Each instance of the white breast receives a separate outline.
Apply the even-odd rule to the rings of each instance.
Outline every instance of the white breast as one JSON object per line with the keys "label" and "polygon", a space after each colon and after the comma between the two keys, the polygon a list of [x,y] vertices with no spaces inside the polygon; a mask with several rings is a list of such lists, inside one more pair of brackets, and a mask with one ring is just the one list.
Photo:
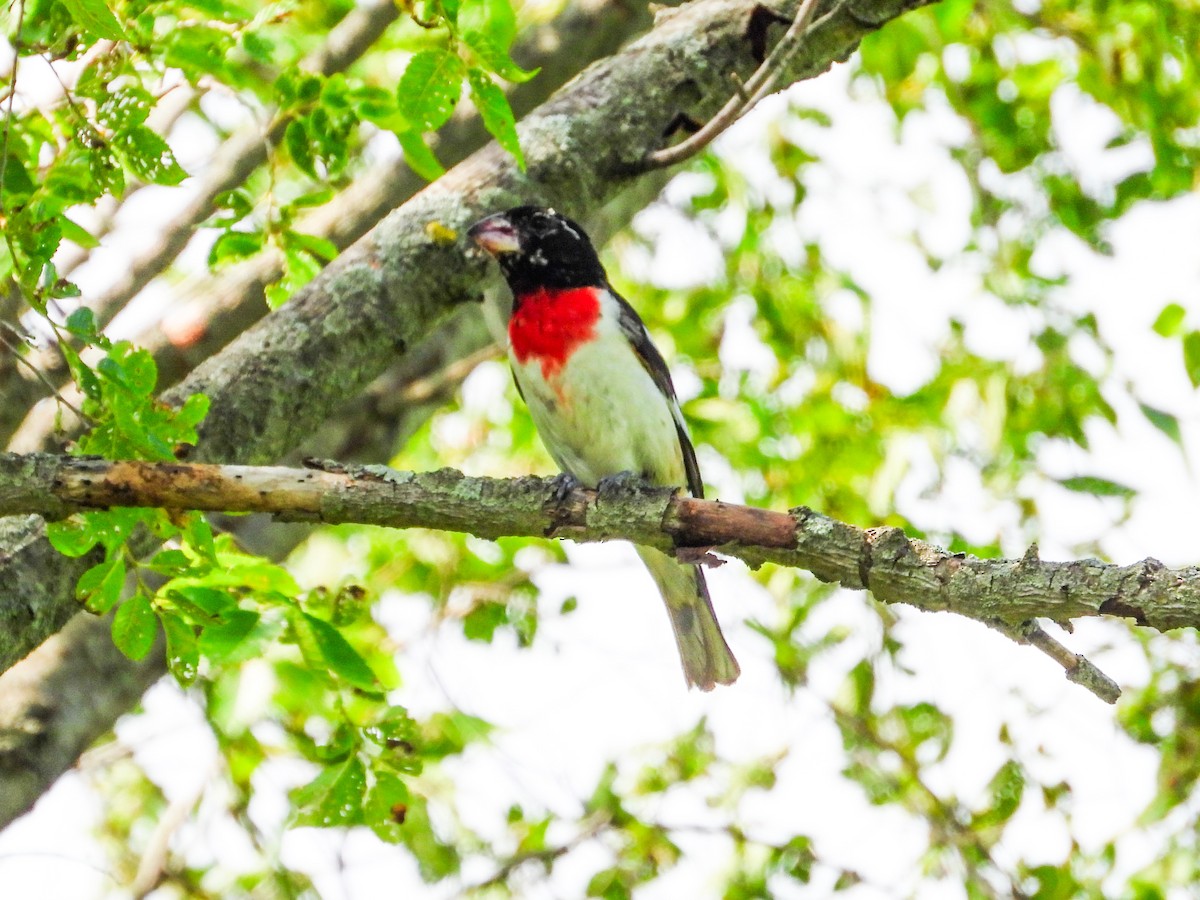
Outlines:
{"label": "white breast", "polygon": [[559,466],[593,488],[602,477],[629,471],[663,485],[683,485],[686,480],[682,454],[669,400],[660,392],[617,324],[614,302],[606,299],[614,308],[606,309],[598,324],[596,338],[579,347],[559,371],[544,378],[539,360],[531,358],[523,364],[511,359],[516,378],[542,440]]}

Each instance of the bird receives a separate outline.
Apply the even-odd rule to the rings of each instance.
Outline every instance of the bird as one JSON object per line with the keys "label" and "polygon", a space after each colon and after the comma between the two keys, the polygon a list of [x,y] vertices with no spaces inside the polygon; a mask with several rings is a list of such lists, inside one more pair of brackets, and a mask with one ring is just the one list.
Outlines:
{"label": "bird", "polygon": [[[579,224],[549,208],[525,205],[487,216],[468,228],[468,238],[496,260],[514,298],[508,325],[508,352],[516,386],[548,451],[568,480],[593,489],[639,477],[652,485],[684,488],[695,498],[703,498],[703,485],[697,460],[666,364],[635,309],[612,288],[591,240]],[[741,671],[720,629],[701,566],[683,563],[657,549],[634,545],[666,604],[687,684],[708,692],[718,684],[733,684]]]}

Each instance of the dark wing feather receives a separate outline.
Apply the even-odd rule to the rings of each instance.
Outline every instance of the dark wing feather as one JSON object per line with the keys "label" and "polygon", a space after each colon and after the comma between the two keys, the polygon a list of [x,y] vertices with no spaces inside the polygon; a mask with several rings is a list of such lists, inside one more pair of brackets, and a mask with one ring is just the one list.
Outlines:
{"label": "dark wing feather", "polygon": [[703,499],[703,484],[694,448],[681,412],[666,362],[654,344],[637,312],[615,291],[609,286],[609,291],[616,300],[620,311],[619,326],[630,342],[638,358],[658,388],[668,400],[676,427],[687,479],[687,486],[692,496]]}

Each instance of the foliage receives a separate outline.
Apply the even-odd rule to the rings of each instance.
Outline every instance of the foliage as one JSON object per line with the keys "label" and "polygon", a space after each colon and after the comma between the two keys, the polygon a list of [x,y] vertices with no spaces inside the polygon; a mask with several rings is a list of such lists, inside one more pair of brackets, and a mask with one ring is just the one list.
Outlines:
{"label": "foliage", "polygon": [[[504,720],[512,696],[460,705],[422,661],[446,651],[506,686],[523,659],[545,664],[529,690],[553,693],[548,667],[587,647],[584,603],[552,586],[567,555],[560,544],[344,527],[320,531],[283,564],[252,553],[202,516],[117,509],[78,516],[50,531],[60,552],[97,559],[76,587],[85,609],[111,618],[114,641],[132,659],[161,651],[215,743],[221,794],[202,816],[247,838],[240,869],[175,846],[162,865],[162,886],[181,896],[313,895],[312,866],[282,852],[300,830],[315,829],[404,855],[412,876],[452,894],[633,896],[644,891],[763,899],[804,890],[871,897],[941,888],[962,897],[1165,897],[1196,882],[1196,693],[1186,675],[1196,638],[1106,631],[1145,666],[1146,682],[1119,710],[1119,727],[1157,760],[1157,784],[1139,823],[1158,850],[1154,862],[1129,862],[1123,834],[1088,840],[1079,774],[1053,761],[1041,736],[1054,712],[1015,686],[982,739],[978,711],[922,681],[911,618],[788,571],[762,570],[740,581],[750,613],[737,651],[770,675],[737,701],[796,727],[772,751],[748,750],[721,717],[720,699],[694,708],[672,694],[655,739],[568,762],[551,791],[513,755],[533,717]],[[1196,185],[1200,22],[1189,8],[1143,2],[1006,4],[947,0],[881,28],[852,60],[847,90],[865,106],[885,104],[897,141],[930,120],[954,124],[941,149],[968,197],[958,241],[932,240],[918,219],[900,236],[920,285],[879,277],[871,246],[841,253],[806,215],[822,182],[838,177],[829,136],[848,126],[834,113],[796,99],[688,166],[639,227],[616,238],[605,256],[614,284],[636,304],[672,365],[705,472],[721,497],[782,508],[804,504],[858,525],[888,524],[980,556],[1019,552],[1047,531],[1046,499],[1084,499],[1105,528],[1122,523],[1138,500],[1137,478],[1099,466],[1085,452],[1119,429],[1148,425],[1182,453],[1187,422],[1121,367],[1115,337],[1095,314],[1068,301],[1069,276],[1038,258],[1050,241],[1069,240],[1102,260],[1115,227],[1140,208],[1184,195]],[[350,4],[35,0],[8,9],[19,74],[38,56],[78,72],[59,102],[26,107],[8,94],[0,187],[5,225],[4,272],[65,354],[88,426],[78,452],[170,461],[206,415],[203,396],[172,410],[155,400],[156,368],[149,353],[101,332],[77,290],[57,269],[63,243],[96,247],[80,213],[103,197],[127,197],[137,184],[177,185],[190,173],[154,114],[175,90],[230,94],[279,133],[266,164],[215,202],[206,264],[214,270],[277,251],[285,276],[267,294],[277,304],[337,254],[336,245],[299,227],[304,212],[335,201],[357,172],[374,135],[392,134],[414,171],[431,180],[442,173],[431,139],[468,94],[490,134],[520,160],[514,115],[498,82],[529,79],[508,53],[529,13],[502,0],[402,4],[405,15],[352,70],[323,76],[300,66]],[[551,468],[501,364],[486,361],[399,450],[398,464],[512,474]],[[100,831],[118,881],[131,882],[169,801],[148,774],[124,760],[94,778],[109,810]],[[1180,383],[1200,385],[1200,321],[1183,300],[1161,299],[1152,310],[1156,346],[1178,357]],[[1108,123],[1104,178],[1080,163],[1065,131],[1072,107],[1093,111]],[[897,303],[912,320],[936,319],[944,307],[922,307],[921,285],[950,270],[966,274],[944,320],[919,336],[894,334]],[[877,826],[912,840],[894,883],[879,884]],[[1027,336],[1016,349],[978,339],[978,317],[1020,322]],[[627,714],[599,702],[578,727],[621,733]],[[662,277],[672,234],[683,233],[694,271]],[[623,673],[601,669],[587,693],[555,709],[566,721]],[[902,342],[916,377],[880,363],[881,348]],[[1033,826],[1062,836],[1061,846],[1030,849],[1020,839]],[[825,819],[852,820],[853,850],[838,846]],[[287,809],[273,820],[251,807],[274,789]],[[1086,466],[1066,474],[1046,461],[1064,447]],[[209,134],[225,134],[224,119],[193,103]],[[146,557],[138,540],[149,532],[163,548]]]}
{"label": "foliage", "polygon": [[294,221],[301,212],[329,202],[346,181],[372,132],[392,133],[415,171],[432,180],[443,171],[425,140],[445,123],[456,106],[464,78],[489,130],[520,160],[512,111],[493,77],[521,83],[537,74],[513,63],[508,52],[517,33],[517,16],[509,3],[486,0],[446,3],[431,0],[411,15],[390,49],[409,58],[398,84],[390,89],[382,58],[361,74],[316,72],[299,64],[353,4],[244,4],[233,0],[202,4],[128,2],[113,10],[101,0],[31,0],[10,6],[3,25],[18,52],[17,77],[22,59],[40,59],[78,69],[75,81],[57,102],[22,109],[9,91],[0,172],[0,203],[5,221],[0,277],[15,278],[31,307],[45,314],[49,302],[77,295],[75,286],[59,275],[53,258],[65,240],[90,249],[98,239],[67,213],[108,196],[120,199],[141,184],[178,185],[187,175],[171,147],[151,124],[150,114],[171,101],[171,92],[227,90],[267,121],[282,127],[283,142],[259,177],[218,199],[220,214],[209,223],[221,231],[209,255],[211,266],[226,265],[272,247],[281,251],[286,275],[268,294],[277,303],[308,280],[337,253],[330,241],[296,231]]}

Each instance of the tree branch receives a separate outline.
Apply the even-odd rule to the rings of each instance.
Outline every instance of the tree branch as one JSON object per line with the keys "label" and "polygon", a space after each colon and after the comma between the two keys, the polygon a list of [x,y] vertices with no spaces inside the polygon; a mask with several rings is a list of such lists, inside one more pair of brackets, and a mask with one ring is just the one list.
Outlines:
{"label": "tree branch", "polygon": [[1126,567],[1090,560],[1047,563],[1031,553],[1020,559],[984,559],[945,551],[889,527],[863,530],[801,507],[787,513],[678,496],[672,489],[645,487],[605,492],[576,490],[557,503],[553,479],[526,478],[507,480],[466,477],[452,470],[424,473],[398,472],[378,466],[307,469],[107,461],[90,458],[0,454],[0,513],[36,512],[48,518],[62,518],[77,510],[118,505],[237,512],[267,512],[281,520],[431,528],[467,532],[490,540],[504,536],[557,536],[586,542],[622,538],[670,552],[678,548],[712,548],[756,567],[766,563],[806,569],[822,580],[853,589],[869,589],[881,602],[906,604],[928,611],[950,611],[991,624],[1015,639],[1038,646],[1065,666],[1069,677],[1111,700],[1116,688],[1094,676],[1092,667],[1027,622],[1039,616],[1061,622],[1082,616],[1117,615],[1160,630],[1200,625],[1200,568],[1168,569],[1152,558]]}
{"label": "tree branch", "polygon": [[108,622],[92,616],[77,616],[61,631],[3,676],[0,708],[0,829],[28,811],[45,789],[75,762],[81,751],[110,729],[117,716],[135,705],[147,688],[166,671],[165,645],[161,638],[142,661],[132,662],[123,656],[112,641]]}

